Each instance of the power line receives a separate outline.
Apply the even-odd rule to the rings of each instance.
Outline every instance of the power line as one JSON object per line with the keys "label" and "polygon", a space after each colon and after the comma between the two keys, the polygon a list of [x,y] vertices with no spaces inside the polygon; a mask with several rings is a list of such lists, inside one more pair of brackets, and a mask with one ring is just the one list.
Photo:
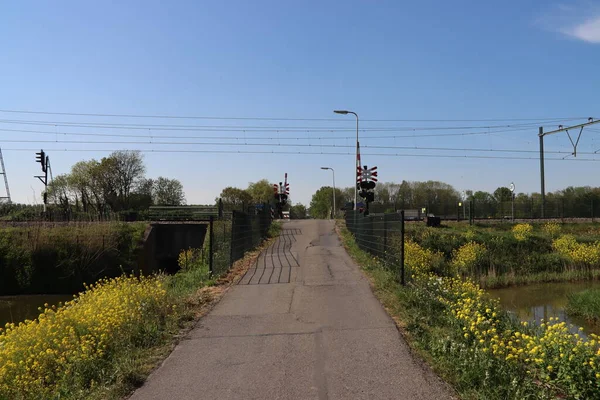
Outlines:
{"label": "power line", "polygon": [[[14,132],[56,135],[87,136],[141,138],[189,139],[209,139],[240,140],[263,140],[267,139],[280,140],[299,140],[320,139],[324,140],[339,139],[354,139],[355,135],[347,136],[332,136],[306,137],[249,137],[245,136],[241,137],[213,136],[179,136],[150,134],[146,135],[116,134],[81,132],[47,131],[0,128],[0,132]],[[438,134],[386,135],[374,136],[370,135],[361,139],[364,140],[373,139],[398,138],[412,138],[435,137],[465,136],[478,135],[489,135],[501,133],[524,131],[531,130],[528,128],[512,128],[514,129],[492,130],[476,132],[454,133]],[[271,134],[276,132],[249,131],[249,133],[261,134],[259,133]],[[230,133],[246,133],[241,131],[230,131]]]}
{"label": "power line", "polygon": [[[276,121],[340,121],[340,118],[299,118],[277,117],[227,117],[205,116],[185,116],[163,115],[122,114],[92,113],[55,112],[24,110],[12,110],[0,109],[0,112],[5,113],[31,114],[42,115],[84,116],[89,117],[110,117],[133,118],[176,119],[193,119],[216,120],[253,120]],[[559,121],[560,120],[570,120],[583,119],[588,117],[555,117],[551,118],[508,118],[486,119],[360,119],[366,122],[476,122],[513,121],[526,121],[549,120]]]}
{"label": "power line", "polygon": [[[219,150],[205,150],[175,149],[171,150],[159,149],[67,149],[55,148],[46,150],[49,152],[104,152],[127,151],[137,151],[145,153],[195,153],[218,154],[269,154],[302,155],[354,155],[354,152],[329,152],[275,151]],[[483,159],[518,160],[531,160],[540,161],[537,157],[498,156],[455,155],[412,154],[404,153],[363,153],[363,155],[374,156],[401,157],[443,158]],[[600,158],[596,159],[574,158],[570,159],[558,158],[548,158],[545,160],[556,161],[561,161],[600,162]],[[14,148],[12,149],[5,149],[5,151],[36,151],[37,149]]]}
{"label": "power line", "polygon": [[[188,130],[225,132],[230,131],[252,131],[256,130],[276,132],[355,132],[357,129],[342,127],[319,127],[311,126],[307,127],[297,126],[285,126],[281,127],[267,126],[247,126],[225,125],[181,125],[159,124],[125,124],[76,122],[62,121],[15,120],[11,120],[1,119],[0,123],[20,125],[28,125],[51,126],[114,129],[134,129],[149,130],[184,131]],[[422,127],[364,127],[358,130],[363,132],[410,131],[451,130],[488,129],[527,127],[533,128],[548,122],[549,121],[538,121],[534,123],[529,123],[481,126],[444,126]]]}
{"label": "power line", "polygon": [[[124,141],[88,141],[66,140],[40,140],[18,139],[11,139],[2,141],[6,143],[52,143],[75,144],[123,144],[121,145],[141,144],[155,146],[176,145],[226,146],[242,146],[283,147],[331,148],[354,148],[354,145],[318,144],[302,144],[298,143],[292,144],[268,143],[237,143],[215,142],[184,142]],[[363,145],[362,148],[381,149],[420,150],[435,151],[450,151],[473,152],[521,153],[532,153],[537,154],[538,150],[510,149],[476,148],[425,147],[417,146],[400,146],[390,145],[386,146],[372,145]],[[563,151],[548,151],[545,153],[556,154],[571,154],[571,152]],[[592,152],[580,152],[580,154],[593,155],[598,153]]]}

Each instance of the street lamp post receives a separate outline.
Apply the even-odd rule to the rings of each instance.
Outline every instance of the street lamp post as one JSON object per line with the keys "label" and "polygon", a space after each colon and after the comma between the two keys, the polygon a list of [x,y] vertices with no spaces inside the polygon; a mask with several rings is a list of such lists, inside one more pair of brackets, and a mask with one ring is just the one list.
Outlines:
{"label": "street lamp post", "polygon": [[[354,112],[345,110],[334,110],[334,113],[345,115],[349,114],[353,114],[356,118],[356,153],[355,166],[353,169],[353,175],[356,176],[358,164],[358,153],[359,143],[358,139],[359,129],[359,119],[358,115]],[[358,192],[356,178],[354,181],[354,210],[357,210],[357,204]]]}
{"label": "street lamp post", "polygon": [[336,197],[335,180],[335,173],[333,168],[329,167],[321,167],[322,170],[330,170],[332,171],[333,179],[333,203],[332,218],[335,219],[336,206],[336,202],[335,197]]}
{"label": "street lamp post", "polygon": [[513,182],[512,181],[510,185],[511,199],[511,219],[514,223],[514,210],[515,190],[515,186]]}

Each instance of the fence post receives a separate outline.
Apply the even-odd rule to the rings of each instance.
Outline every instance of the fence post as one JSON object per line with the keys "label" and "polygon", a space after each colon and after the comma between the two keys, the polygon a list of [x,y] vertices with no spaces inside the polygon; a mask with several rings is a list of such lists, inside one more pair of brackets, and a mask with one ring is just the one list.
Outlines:
{"label": "fence post", "polygon": [[594,220],[594,202],[592,197],[591,202],[591,221],[593,224]]}
{"label": "fence post", "polygon": [[469,209],[470,207],[469,214],[469,224],[472,225],[473,225],[474,219],[474,200],[471,199],[469,202]]}
{"label": "fence post", "polygon": [[384,214],[383,217],[383,243],[384,261],[386,265],[387,263],[387,218],[387,214]]}
{"label": "fence post", "polygon": [[213,258],[213,248],[214,244],[213,243],[214,237],[213,233],[214,225],[214,216],[211,215],[209,218],[209,272],[211,276],[214,274]]}
{"label": "fence post", "polygon": [[405,249],[405,224],[404,219],[405,213],[403,209],[400,214],[401,216],[401,229],[400,233],[401,239],[401,249],[400,258],[401,280],[401,285],[405,286],[406,282],[405,281],[405,267],[404,263]]}
{"label": "fence post", "polygon": [[236,212],[234,209],[232,212],[231,226],[231,230],[230,251],[230,256],[229,254],[230,260],[229,267],[232,268],[234,260],[234,235],[236,216]]}

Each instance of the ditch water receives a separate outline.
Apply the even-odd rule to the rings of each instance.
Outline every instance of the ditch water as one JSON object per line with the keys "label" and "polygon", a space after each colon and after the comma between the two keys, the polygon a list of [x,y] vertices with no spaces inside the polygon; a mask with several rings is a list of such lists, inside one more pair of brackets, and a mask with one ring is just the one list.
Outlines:
{"label": "ditch water", "polygon": [[39,314],[38,307],[43,307],[46,302],[50,305],[58,305],[59,302],[64,302],[72,299],[73,295],[21,295],[17,296],[0,296],[0,327],[4,327],[6,323],[11,322],[16,323],[24,321],[26,319],[35,319]]}
{"label": "ditch water", "polygon": [[577,331],[579,327],[584,327],[584,333],[591,333],[600,334],[600,327],[594,326],[587,323],[585,319],[566,315],[565,308],[568,302],[568,295],[574,293],[593,288],[597,289],[600,288],[600,282],[596,281],[588,281],[586,282],[568,282],[535,284],[498,289],[487,290],[491,297],[495,298],[499,298],[501,306],[506,310],[514,314],[522,321],[534,321],[539,324],[542,319],[548,321],[549,317],[556,317],[561,321],[574,325],[573,332]]}

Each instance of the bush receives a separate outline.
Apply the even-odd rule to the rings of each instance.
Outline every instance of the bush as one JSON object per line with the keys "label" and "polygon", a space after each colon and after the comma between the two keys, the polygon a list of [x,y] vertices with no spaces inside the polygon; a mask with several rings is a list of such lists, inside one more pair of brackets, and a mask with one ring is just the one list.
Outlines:
{"label": "bush", "polygon": [[474,273],[479,271],[477,268],[482,262],[487,253],[487,249],[485,245],[470,241],[452,252],[453,256],[451,264],[453,268],[454,273],[464,274],[468,272]]}
{"label": "bush", "polygon": [[34,224],[21,227],[8,227],[0,228],[0,295],[27,293],[74,293],[82,290],[84,282],[94,282],[103,277],[115,277],[125,273],[133,272],[137,266],[137,248],[146,226],[142,223],[94,223],[92,224],[66,224],[62,225]]}
{"label": "bush", "polygon": [[150,346],[160,339],[161,329],[171,312],[171,307],[167,301],[167,294],[161,277],[137,278],[124,276],[119,278],[101,280],[62,307],[45,308],[37,320],[17,324],[7,324],[4,332],[0,331],[0,399],[27,399],[78,398],[77,392],[88,388],[108,375],[104,369],[110,369],[111,361],[132,348]]}
{"label": "bush", "polygon": [[520,223],[522,224],[517,224],[512,228],[512,232],[515,239],[519,241],[527,241],[531,236],[533,232],[533,228],[531,224],[525,223]]}
{"label": "bush", "polygon": [[590,243],[578,243],[573,235],[564,235],[558,238],[553,241],[553,248],[564,257],[573,261],[574,263],[589,267],[598,266],[600,263],[600,242]]}
{"label": "bush", "polygon": [[542,231],[553,238],[557,236],[560,233],[561,229],[561,225],[555,222],[547,222],[542,225]]}

